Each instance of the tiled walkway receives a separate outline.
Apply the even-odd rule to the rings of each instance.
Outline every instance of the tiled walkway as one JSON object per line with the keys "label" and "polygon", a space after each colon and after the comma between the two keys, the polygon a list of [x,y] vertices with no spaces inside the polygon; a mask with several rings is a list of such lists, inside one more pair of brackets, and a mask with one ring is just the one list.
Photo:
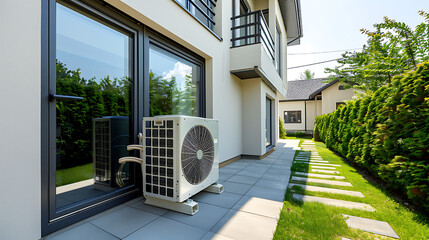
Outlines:
{"label": "tiled walkway", "polygon": [[122,239],[130,240],[135,239],[173,239],[177,240],[184,239],[188,240],[197,239],[215,239],[219,240],[234,239],[258,240],[271,239],[276,228],[277,222],[283,203],[285,191],[289,181],[291,171],[290,170],[295,152],[298,147],[299,140],[279,140],[275,151],[262,160],[241,159],[220,169],[220,177],[219,182],[223,184],[225,191],[221,194],[202,192],[191,198],[199,203],[199,211],[196,215],[191,216],[163,209],[145,205],[143,197],[131,201],[90,218],[51,235],[45,238],[55,240],[76,239],[80,240],[87,239],[95,240]]}

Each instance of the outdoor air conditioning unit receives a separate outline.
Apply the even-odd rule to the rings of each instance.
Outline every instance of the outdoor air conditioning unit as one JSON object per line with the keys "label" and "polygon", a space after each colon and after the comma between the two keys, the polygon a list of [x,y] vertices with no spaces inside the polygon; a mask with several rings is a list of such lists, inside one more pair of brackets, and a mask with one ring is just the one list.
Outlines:
{"label": "outdoor air conditioning unit", "polygon": [[120,166],[118,162],[118,158],[128,155],[127,148],[126,148],[129,143],[129,118],[124,116],[108,116],[100,118],[93,118],[93,161],[94,187],[102,189],[118,188],[116,174]]}
{"label": "outdoor air conditioning unit", "polygon": [[142,165],[143,177],[143,193],[146,198],[146,204],[153,205],[187,213],[193,215],[198,211],[198,204],[188,199],[192,196],[205,189],[212,192],[223,192],[223,187],[219,184],[215,184],[219,176],[218,145],[218,120],[184,116],[159,116],[143,118],[143,152],[144,160]]}

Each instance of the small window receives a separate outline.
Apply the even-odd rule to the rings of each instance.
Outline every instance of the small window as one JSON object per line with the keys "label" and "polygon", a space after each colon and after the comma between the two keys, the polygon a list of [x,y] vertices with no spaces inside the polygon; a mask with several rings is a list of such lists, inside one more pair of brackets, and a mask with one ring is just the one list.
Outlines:
{"label": "small window", "polygon": [[345,104],[344,102],[343,102],[336,102],[336,109],[340,108],[338,107]]}
{"label": "small window", "polygon": [[345,90],[344,86],[340,85],[339,85],[338,89],[341,90]]}
{"label": "small window", "polygon": [[301,123],[301,111],[285,111],[284,114],[284,122],[287,123]]}

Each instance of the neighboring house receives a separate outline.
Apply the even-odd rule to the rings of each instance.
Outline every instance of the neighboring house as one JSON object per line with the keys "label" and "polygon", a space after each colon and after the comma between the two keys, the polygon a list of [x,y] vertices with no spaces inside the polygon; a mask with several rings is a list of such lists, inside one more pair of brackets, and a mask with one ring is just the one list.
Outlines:
{"label": "neighboring house", "polygon": [[308,80],[302,80],[288,81],[288,85],[286,98],[279,101],[279,116],[284,123],[287,132],[301,132],[311,133],[313,132],[315,120],[317,116],[335,111],[339,105],[344,103],[344,101],[353,99],[355,89],[345,89],[335,80],[327,83],[327,79],[310,79]]}
{"label": "neighboring house", "polygon": [[[219,119],[219,162],[233,161],[243,156],[262,158],[275,146],[278,138],[277,108],[280,97],[286,94],[286,49],[288,45],[297,45],[302,34],[299,0],[121,0],[25,0],[21,1],[5,0],[0,3],[1,24],[0,69],[2,73],[0,143],[1,160],[0,239],[36,239],[141,195],[140,167],[131,165],[123,173],[127,180],[125,187],[119,187],[114,181],[107,187],[94,188],[94,182],[101,181],[99,177],[90,178],[101,170],[91,166],[93,156],[100,154],[92,144],[96,131],[92,128],[104,117],[111,116],[105,127],[115,131],[124,146],[138,141],[138,133],[142,131],[142,117],[151,115],[180,114]],[[123,146],[111,161],[128,154]],[[89,174],[89,181],[72,180],[83,174]]]}

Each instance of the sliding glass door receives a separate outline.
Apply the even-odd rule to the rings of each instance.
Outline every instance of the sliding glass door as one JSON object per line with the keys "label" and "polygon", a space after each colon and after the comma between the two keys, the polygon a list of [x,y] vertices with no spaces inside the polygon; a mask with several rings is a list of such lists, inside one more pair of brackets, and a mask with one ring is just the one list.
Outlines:
{"label": "sliding glass door", "polygon": [[133,164],[119,164],[118,158],[132,154],[127,151],[127,145],[136,142],[139,128],[138,114],[136,110],[139,106],[138,87],[139,78],[136,69],[139,30],[114,19],[94,6],[86,5],[76,1],[59,1],[50,3],[49,60],[49,77],[45,92],[48,96],[47,108],[47,124],[45,130],[49,133],[46,140],[48,152],[44,179],[42,184],[44,189],[42,202],[45,206],[44,219],[45,226],[43,232],[50,232],[62,226],[86,217],[86,212],[106,209],[109,202],[137,194],[135,168]]}

